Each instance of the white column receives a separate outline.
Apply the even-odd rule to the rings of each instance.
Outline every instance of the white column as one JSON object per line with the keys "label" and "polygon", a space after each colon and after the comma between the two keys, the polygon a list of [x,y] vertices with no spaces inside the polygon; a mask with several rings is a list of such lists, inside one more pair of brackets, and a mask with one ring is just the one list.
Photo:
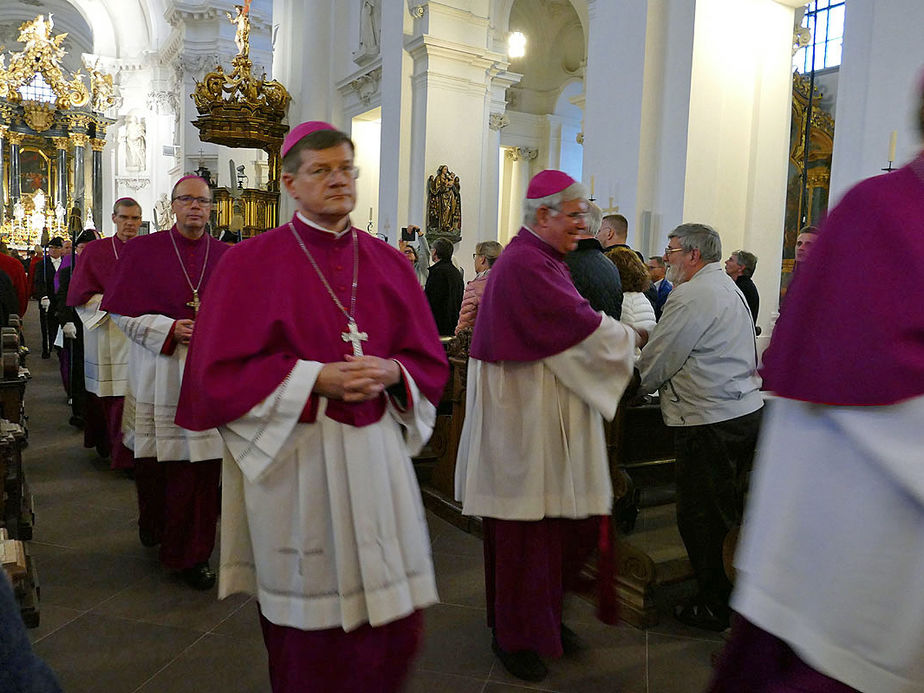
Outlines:
{"label": "white column", "polygon": [[424,210],[416,208],[411,212],[409,202],[409,184],[411,128],[411,108],[412,96],[410,82],[413,61],[404,49],[405,31],[412,31],[413,23],[404,3],[383,3],[381,10],[380,52],[382,64],[382,75],[380,84],[381,102],[381,127],[378,231],[388,234],[388,241],[395,246],[400,236],[400,228],[412,224],[425,228]]}
{"label": "white column", "polygon": [[[349,131],[349,123],[339,122],[339,102],[333,96],[335,79],[332,64],[334,33],[332,29],[334,4],[326,0],[273,0],[273,26],[278,27],[273,54],[273,78],[284,85],[292,97],[288,110],[288,122],[291,127],[308,120],[324,120],[345,131]],[[280,221],[290,218],[296,207],[281,185],[280,198]],[[361,214],[353,222],[362,220]]]}
{"label": "white column", "polygon": [[887,165],[890,135],[897,130],[896,167],[906,163],[920,151],[921,140],[916,121],[920,99],[919,83],[924,56],[924,45],[919,38],[924,22],[924,4],[918,0],[892,0],[888,3],[869,0],[850,0],[845,11],[845,45],[838,79],[835,135],[830,187],[829,206],[835,205],[846,190],[861,179],[877,174]]}
{"label": "white column", "polygon": [[588,0],[589,26],[585,87],[583,181],[589,186],[590,177],[594,176],[595,196],[606,206],[611,195],[629,221],[629,243],[634,245],[638,223],[637,201],[639,177],[646,165],[640,161],[640,135],[642,126],[643,78],[646,74],[645,49],[648,4],[659,4],[654,0]]}
{"label": "white column", "polygon": [[466,261],[478,241],[497,238],[497,212],[493,206],[483,208],[483,199],[497,197],[497,173],[487,171],[489,167],[498,168],[497,140],[489,129],[490,92],[493,76],[506,69],[506,57],[490,48],[489,2],[485,0],[445,0],[425,4],[423,15],[414,20],[414,32],[405,45],[414,61],[412,82],[409,208],[412,217],[416,210],[425,211],[427,177],[435,174],[438,167],[444,163],[460,178],[462,205],[462,240],[456,249],[457,256],[470,278],[472,270]]}
{"label": "white column", "polygon": [[[754,278],[762,299],[758,323],[765,327],[771,313],[776,309],[786,192],[791,90],[791,48],[794,10],[772,0],[738,0],[732,13],[726,0],[698,0],[696,4],[683,208],[683,221],[709,223],[721,234],[725,256],[739,247],[755,253],[761,261]],[[741,32],[740,26],[760,26],[760,32]]]}

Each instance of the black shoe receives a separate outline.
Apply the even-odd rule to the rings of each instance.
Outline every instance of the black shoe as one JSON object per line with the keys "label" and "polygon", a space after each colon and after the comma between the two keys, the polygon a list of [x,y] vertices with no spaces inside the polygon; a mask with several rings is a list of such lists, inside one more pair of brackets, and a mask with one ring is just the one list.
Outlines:
{"label": "black shoe", "polygon": [[103,442],[95,444],[95,449],[98,455],[102,459],[106,459],[110,457],[110,451],[107,445]]}
{"label": "black shoe", "polygon": [[522,680],[534,682],[542,681],[548,675],[548,669],[536,652],[529,650],[524,650],[516,652],[506,652],[498,644],[496,638],[492,638],[492,649],[508,672],[515,677]]}
{"label": "black shoe", "polygon": [[149,548],[158,545],[160,542],[153,532],[145,529],[139,526],[139,538],[142,545]]}
{"label": "black shoe", "polygon": [[75,415],[76,416],[71,416],[69,420],[69,424],[77,428],[82,429],[85,427],[85,422],[83,418]]}
{"label": "black shoe", "polygon": [[584,641],[572,630],[563,624],[561,624],[561,641],[564,654],[569,655],[574,655],[579,653],[586,649]]}
{"label": "black shoe", "polygon": [[678,605],[674,611],[675,618],[682,623],[692,627],[718,632],[723,631],[729,627],[729,614],[727,608],[721,609],[717,607],[713,607],[701,602],[692,602],[686,605]]}
{"label": "black shoe", "polygon": [[43,351],[41,355],[41,358],[44,359],[49,359],[50,357],[50,352],[48,351]]}
{"label": "black shoe", "polygon": [[186,583],[195,589],[200,590],[207,590],[214,586],[216,579],[215,573],[212,572],[207,562],[203,562],[182,571],[181,572],[182,577]]}

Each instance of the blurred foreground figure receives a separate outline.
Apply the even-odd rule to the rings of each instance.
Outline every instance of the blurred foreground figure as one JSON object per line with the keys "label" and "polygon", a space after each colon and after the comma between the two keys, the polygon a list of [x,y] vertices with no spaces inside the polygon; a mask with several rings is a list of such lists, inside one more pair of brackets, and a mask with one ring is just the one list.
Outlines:
{"label": "blurred foreground figure", "polygon": [[[894,313],[896,298],[905,295],[908,277],[924,278],[924,157],[922,153],[908,167],[864,181],[848,192],[823,225],[805,268],[796,275],[764,361],[764,385],[781,397],[769,406],[760,441],[742,539],[736,560],[737,580],[732,606],[738,615],[711,692],[844,691],[907,693],[924,689],[924,442],[924,302],[911,300],[897,320]],[[863,269],[879,279],[867,285],[837,281],[857,266],[856,249],[863,248]],[[908,263],[900,274],[888,270],[898,254]]]}

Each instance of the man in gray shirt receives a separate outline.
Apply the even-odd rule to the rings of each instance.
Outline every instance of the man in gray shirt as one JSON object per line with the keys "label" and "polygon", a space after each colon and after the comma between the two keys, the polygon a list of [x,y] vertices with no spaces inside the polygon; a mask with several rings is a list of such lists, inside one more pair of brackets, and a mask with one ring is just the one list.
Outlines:
{"label": "man in gray shirt", "polygon": [[753,457],[763,404],[757,367],[754,325],[746,300],[723,269],[720,237],[714,229],[702,224],[682,224],[670,234],[664,258],[668,266],[667,277],[675,286],[638,364],[641,379],[640,392],[659,391],[662,414],[666,425],[677,428],[675,442],[678,526],[693,567],[700,591],[691,602],[676,609],[677,618],[688,625],[720,631],[728,625],[731,585],[724,571],[722,545],[727,532],[740,523],[744,493]]}

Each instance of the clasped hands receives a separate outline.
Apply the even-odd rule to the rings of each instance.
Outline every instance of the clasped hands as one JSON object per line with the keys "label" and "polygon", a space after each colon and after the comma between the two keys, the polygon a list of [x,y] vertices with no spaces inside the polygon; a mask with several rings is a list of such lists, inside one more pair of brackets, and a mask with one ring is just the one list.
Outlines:
{"label": "clasped hands", "polygon": [[328,363],[323,366],[316,380],[313,390],[318,395],[347,402],[364,402],[375,398],[387,388],[401,381],[401,370],[396,361],[369,355],[359,356],[345,355],[345,361]]}
{"label": "clasped hands", "polygon": [[175,321],[173,333],[174,339],[177,343],[184,344],[188,344],[192,336],[194,324],[194,320],[190,319],[180,319]]}

